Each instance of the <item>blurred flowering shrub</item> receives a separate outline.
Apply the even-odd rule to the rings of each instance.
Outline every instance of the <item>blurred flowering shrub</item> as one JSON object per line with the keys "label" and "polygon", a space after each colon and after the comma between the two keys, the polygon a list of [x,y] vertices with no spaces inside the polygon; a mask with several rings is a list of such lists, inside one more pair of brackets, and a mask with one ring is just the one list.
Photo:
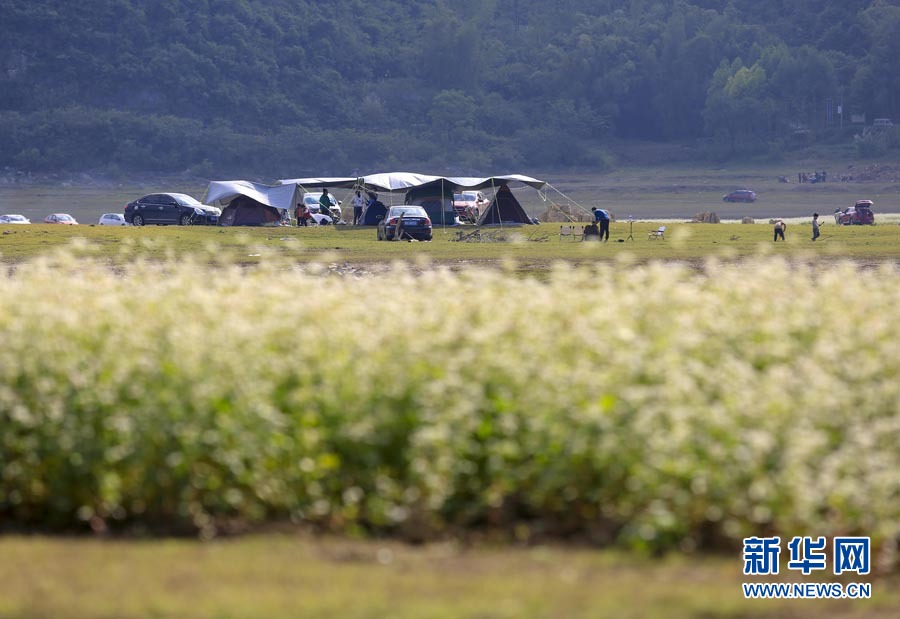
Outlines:
{"label": "blurred flowering shrub", "polygon": [[25,264],[0,280],[0,517],[18,524],[68,528],[89,521],[160,524],[213,534],[220,523],[292,519],[340,530],[361,527],[428,537],[467,527],[502,527],[522,535],[576,535],[652,548],[721,545],[751,534],[817,535],[866,534],[884,546],[900,533],[900,354],[895,330],[900,322],[900,275],[894,268],[862,269],[847,263],[814,270],[768,258],[740,266],[708,265],[702,272],[679,266],[598,266],[596,270],[556,266],[546,278],[534,279],[496,271],[394,270],[383,275],[349,278],[305,273],[272,262],[250,269],[194,263],[132,264],[123,275],[89,259],[55,259]]}

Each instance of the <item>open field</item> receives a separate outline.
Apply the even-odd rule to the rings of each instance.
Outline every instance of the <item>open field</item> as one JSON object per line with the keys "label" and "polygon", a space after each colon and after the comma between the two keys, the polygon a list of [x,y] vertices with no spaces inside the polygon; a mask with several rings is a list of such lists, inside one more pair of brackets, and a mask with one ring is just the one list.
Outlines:
{"label": "open field", "polygon": [[169,540],[151,542],[7,537],[0,539],[0,617],[7,619],[88,619],[251,618],[338,617],[346,619],[385,617],[400,619],[661,618],[795,617],[892,619],[900,609],[900,581],[896,578],[865,578],[874,587],[872,600],[743,600],[738,556],[718,557],[674,556],[654,559],[613,552],[556,547],[514,548],[465,548],[452,544],[411,546],[390,542],[367,542],[273,534],[212,543]]}
{"label": "open field", "polygon": [[[634,243],[624,222],[612,223],[610,244],[561,242],[558,223],[484,232],[496,242],[458,243],[456,230],[438,230],[433,243],[377,243],[374,229],[30,226],[0,228],[0,294],[0,526],[19,531],[163,533],[152,541],[0,537],[0,619],[200,617],[776,617],[897,617],[900,607],[898,576],[872,577],[875,598],[868,601],[744,601],[740,588],[740,537],[749,534],[871,535],[880,571],[897,570],[899,377],[895,334],[899,308],[900,217],[882,215],[898,197],[893,184],[782,185],[768,168],[746,173],[762,202],[735,206],[734,217],[751,208],[757,220],[793,214],[785,243],[772,244],[770,224],[683,224],[698,210],[730,215],[719,198],[737,177],[712,170],[671,191],[687,171],[651,169],[656,185],[645,187],[644,172],[553,182],[587,206],[635,206]],[[155,188],[25,190],[0,187],[0,211],[18,210],[36,220],[51,211],[68,211],[85,222]],[[227,531],[262,530],[294,519],[347,538],[272,534],[203,542],[166,539],[172,531],[209,539]],[[836,227],[829,205],[846,206],[860,196],[876,200],[877,227]],[[396,540],[489,539],[533,544],[570,538],[581,548],[442,544],[406,545]],[[808,241],[812,209],[825,221],[819,242]],[[663,219],[669,225],[665,242],[646,239]],[[357,534],[394,541],[353,541]],[[200,196],[203,188],[173,187]],[[73,208],[58,206],[65,192]]]}
{"label": "open field", "polygon": [[824,217],[821,239],[810,243],[811,227],[807,219],[788,220],[787,243],[773,244],[770,224],[695,224],[667,222],[666,240],[648,240],[648,232],[657,228],[661,222],[636,221],[633,225],[634,241],[622,242],[630,235],[628,222],[612,222],[610,243],[583,243],[559,238],[559,224],[481,230],[486,242],[457,242],[459,235],[473,232],[473,228],[435,230],[435,240],[429,243],[377,242],[374,228],[332,227],[306,228],[238,228],[161,226],[116,228],[84,225],[75,227],[34,224],[30,226],[5,226],[0,233],[0,260],[10,265],[42,255],[81,240],[87,241],[90,254],[117,264],[127,264],[139,256],[155,259],[192,254],[253,264],[266,255],[303,263],[317,262],[365,272],[397,260],[446,266],[487,265],[513,260],[523,270],[545,269],[555,260],[579,263],[628,259],[643,262],[655,260],[696,260],[711,256],[732,259],[756,256],[762,253],[813,261],[823,265],[842,256],[864,261],[900,260],[900,225],[889,223],[873,226],[835,226],[831,217]]}

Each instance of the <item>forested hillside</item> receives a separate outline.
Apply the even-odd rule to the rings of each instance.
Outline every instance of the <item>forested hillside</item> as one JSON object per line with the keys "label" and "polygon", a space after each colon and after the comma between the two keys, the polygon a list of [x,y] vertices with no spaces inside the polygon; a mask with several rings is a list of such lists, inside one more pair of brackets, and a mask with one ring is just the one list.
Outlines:
{"label": "forested hillside", "polygon": [[[424,170],[469,172],[603,164],[605,146],[611,139],[688,140],[716,158],[782,151],[818,141],[849,141],[861,128],[850,127],[851,115],[900,120],[900,2],[893,0],[477,0],[338,0],[322,2],[299,0],[46,0],[0,0],[0,166],[30,171],[181,172],[210,176],[332,174],[408,165]],[[882,154],[899,143],[895,128],[855,142],[861,154]]]}

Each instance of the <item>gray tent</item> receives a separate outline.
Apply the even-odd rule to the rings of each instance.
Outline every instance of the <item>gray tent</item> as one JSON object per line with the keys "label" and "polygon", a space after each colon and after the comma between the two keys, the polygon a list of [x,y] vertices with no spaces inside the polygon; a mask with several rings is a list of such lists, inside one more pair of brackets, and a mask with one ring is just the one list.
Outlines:
{"label": "gray tent", "polygon": [[503,184],[499,187],[490,203],[478,219],[477,225],[527,224],[533,224],[533,222],[507,185]]}

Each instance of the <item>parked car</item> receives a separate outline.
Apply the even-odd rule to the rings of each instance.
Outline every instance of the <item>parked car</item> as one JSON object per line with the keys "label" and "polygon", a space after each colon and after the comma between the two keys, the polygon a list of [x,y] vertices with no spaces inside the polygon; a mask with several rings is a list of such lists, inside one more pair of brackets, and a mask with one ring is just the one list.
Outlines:
{"label": "parked car", "polygon": [[859,200],[854,205],[843,210],[837,209],[834,214],[836,224],[841,225],[874,225],[873,201],[869,200]]}
{"label": "parked car", "polygon": [[485,197],[481,191],[465,191],[454,195],[453,208],[462,221],[477,222],[479,216],[483,209],[488,206],[489,202]]}
{"label": "parked car", "polygon": [[43,221],[44,223],[51,224],[78,225],[78,223],[71,215],[63,213],[57,213],[46,216]]}
{"label": "parked car", "polygon": [[0,224],[31,224],[30,220],[21,215],[17,214],[7,214],[5,215],[0,215]]}
{"label": "parked car", "polygon": [[[303,202],[312,215],[319,214],[320,206],[319,200],[321,196],[321,192],[306,192],[303,198]],[[330,210],[332,211],[334,218],[338,221],[342,220],[341,202],[337,201],[333,195],[329,193],[330,202],[331,202]],[[325,223],[332,223],[330,220]]]}
{"label": "parked car", "polygon": [[730,202],[746,202],[751,203],[756,201],[757,197],[754,191],[746,189],[732,191],[724,196],[723,197],[723,201]]}
{"label": "parked car", "polygon": [[424,208],[420,206],[408,205],[404,206],[391,206],[385,216],[377,225],[377,240],[403,240],[410,238],[422,241],[432,241],[432,224]]}
{"label": "parked car", "polygon": [[117,213],[107,213],[103,214],[99,220],[99,225],[118,226],[128,226],[129,224],[125,219],[124,215]]}
{"label": "parked car", "polygon": [[159,193],[145,196],[126,205],[124,211],[125,222],[138,226],[147,224],[216,225],[222,210],[210,206],[204,205],[189,195],[178,193]]}

